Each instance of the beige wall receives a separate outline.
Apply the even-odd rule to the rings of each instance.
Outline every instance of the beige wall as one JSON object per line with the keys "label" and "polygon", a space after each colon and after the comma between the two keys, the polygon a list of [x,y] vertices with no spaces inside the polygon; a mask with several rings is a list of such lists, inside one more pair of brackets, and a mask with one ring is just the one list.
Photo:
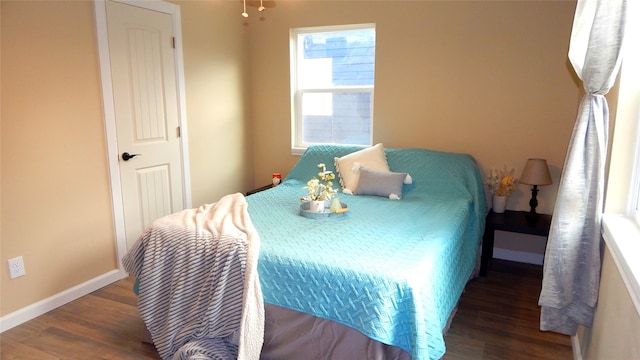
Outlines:
{"label": "beige wall", "polygon": [[580,325],[578,335],[582,359],[587,360],[612,359],[640,359],[640,343],[638,339],[640,332],[640,317],[631,299],[630,295],[618,269],[608,249],[604,253],[601,282],[597,310],[594,316],[593,326],[589,328]]}
{"label": "beige wall", "polygon": [[[239,1],[174,1],[181,5],[193,206],[217,200],[222,195],[269,182],[272,171],[287,172],[298,158],[290,155],[288,28],[375,21],[378,32],[375,105],[375,141],[398,147],[411,146],[472,153],[483,169],[506,164],[520,171],[527,157],[548,158],[555,184],[541,189],[539,210],[550,214],[581,91],[565,59],[575,1],[342,1],[278,1],[260,16],[252,7],[247,21],[240,17]],[[116,268],[99,79],[92,1],[0,1],[1,24],[1,198],[1,309],[2,316]],[[628,307],[617,271],[607,264],[603,270],[603,292],[612,293]],[[28,276],[9,281],[6,259],[23,255]],[[522,185],[509,201],[509,208],[526,209],[530,192]],[[608,339],[595,341],[608,333],[597,328],[585,343],[594,347],[587,353],[596,355]],[[603,321],[608,315],[598,311],[595,324],[618,324]],[[250,127],[242,120],[251,116]]]}
{"label": "beige wall", "polygon": [[[174,1],[181,5],[193,207],[217,200],[220,196],[270,182],[272,171],[287,173],[298,158],[290,155],[290,134],[288,32],[290,27],[376,22],[378,35],[374,141],[395,147],[420,147],[472,153],[484,168],[506,164],[520,171],[527,157],[546,157],[550,163],[555,184],[541,189],[539,211],[550,213],[581,91],[567,65],[566,54],[575,1],[338,1],[276,1],[261,15],[251,6],[249,19],[240,18],[241,3],[233,1]],[[1,277],[2,316],[107,272],[116,266],[102,111],[93,5],[92,1],[1,1],[2,54],[1,165],[2,181]],[[12,280],[8,278],[6,259],[23,255],[28,276]],[[510,208],[526,209],[530,191],[521,186],[508,203]]]}
{"label": "beige wall", "polygon": [[[2,292],[1,311],[3,315],[62,291],[115,268],[116,264],[99,80],[99,73],[92,2],[20,2],[2,1],[2,74],[2,153],[2,213],[1,246]],[[9,281],[6,259],[23,255],[27,276]]]}
{"label": "beige wall", "polygon": [[[1,316],[20,309],[101,275],[117,267],[103,118],[93,1],[13,1],[1,0],[1,94],[1,187]],[[246,140],[249,135],[245,120],[247,75],[244,71],[247,55],[246,27],[234,2],[185,1],[181,4],[192,192],[193,206],[215,201],[225,194],[249,189],[251,185],[250,150]],[[6,259],[23,255],[27,276],[9,280]]]}
{"label": "beige wall", "polygon": [[[252,125],[254,129],[255,185],[268,183],[272,172],[287,173],[298,158],[290,153],[289,54],[288,29],[295,27],[364,23],[377,23],[375,99],[374,104],[374,142],[381,142],[390,147],[419,147],[473,154],[484,170],[505,165],[515,168],[518,177],[528,157],[547,158],[555,184],[540,189],[538,212],[552,213],[558,184],[581,93],[567,60],[567,50],[575,6],[575,1],[280,1],[260,19],[251,17]],[[530,188],[521,184],[507,204],[510,209],[528,209]]]}
{"label": "beige wall", "polygon": [[223,195],[240,191],[244,192],[252,188],[251,148],[249,139],[251,134],[248,124],[248,97],[249,75],[247,71],[248,48],[247,43],[248,29],[242,17],[237,3],[228,1],[201,1],[186,0],[182,1],[171,1],[181,5],[187,101],[187,112],[192,192],[192,202],[194,207],[207,203],[215,202]]}

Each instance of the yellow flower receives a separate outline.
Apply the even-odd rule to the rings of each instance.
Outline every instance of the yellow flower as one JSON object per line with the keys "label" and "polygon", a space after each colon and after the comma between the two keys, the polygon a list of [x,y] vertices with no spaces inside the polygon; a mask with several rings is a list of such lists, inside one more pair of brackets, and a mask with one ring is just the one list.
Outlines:
{"label": "yellow flower", "polygon": [[489,190],[492,195],[505,196],[510,196],[512,191],[515,189],[515,184],[517,180],[513,177],[514,169],[508,170],[505,165],[504,170],[500,171],[493,168],[490,170],[485,179],[485,183],[489,188]]}
{"label": "yellow flower", "polygon": [[513,181],[513,176],[511,175],[506,175],[508,176],[504,176],[501,181],[502,185],[507,186]]}

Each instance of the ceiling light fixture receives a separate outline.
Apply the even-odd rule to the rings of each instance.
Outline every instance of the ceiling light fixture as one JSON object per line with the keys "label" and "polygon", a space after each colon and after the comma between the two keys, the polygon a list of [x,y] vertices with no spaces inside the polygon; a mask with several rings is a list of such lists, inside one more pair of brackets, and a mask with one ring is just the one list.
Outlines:
{"label": "ceiling light fixture", "polygon": [[[242,16],[246,18],[249,16],[247,12],[247,0],[243,0],[243,9]],[[266,8],[263,3],[263,0],[260,0],[258,8],[259,13],[260,12],[262,12],[267,9]]]}
{"label": "ceiling light fixture", "polygon": [[243,11],[242,16],[246,18],[247,16],[248,18],[248,13],[246,11],[246,0],[243,0]]}

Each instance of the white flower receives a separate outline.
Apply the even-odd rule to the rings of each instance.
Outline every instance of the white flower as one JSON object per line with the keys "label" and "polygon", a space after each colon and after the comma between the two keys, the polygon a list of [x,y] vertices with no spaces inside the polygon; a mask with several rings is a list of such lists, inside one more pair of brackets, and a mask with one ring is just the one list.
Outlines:
{"label": "white flower", "polygon": [[321,163],[317,166],[323,170],[318,173],[318,178],[315,177],[309,180],[304,188],[308,190],[308,195],[303,197],[302,196],[302,200],[317,201],[323,201],[330,200],[333,195],[337,193],[337,190],[333,189],[332,186],[333,184],[331,180],[335,179],[335,176],[332,171],[327,171],[324,163]]}

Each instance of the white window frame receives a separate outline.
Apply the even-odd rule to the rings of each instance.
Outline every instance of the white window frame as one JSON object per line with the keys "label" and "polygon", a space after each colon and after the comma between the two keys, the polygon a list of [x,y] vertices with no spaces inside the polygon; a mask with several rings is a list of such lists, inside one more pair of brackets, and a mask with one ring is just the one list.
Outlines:
{"label": "white window frame", "polygon": [[365,92],[370,93],[371,98],[370,109],[371,116],[369,125],[371,130],[369,134],[368,145],[372,145],[373,139],[373,131],[374,85],[335,86],[319,88],[312,88],[298,89],[298,63],[299,51],[297,41],[298,35],[305,34],[333,32],[340,32],[356,30],[369,29],[376,31],[376,25],[372,23],[364,24],[340,25],[315,27],[295,28],[290,30],[290,59],[291,117],[291,142],[292,154],[297,155],[301,155],[310,144],[303,141],[303,129],[302,122],[303,120],[301,103],[303,94],[308,93],[333,92]]}

